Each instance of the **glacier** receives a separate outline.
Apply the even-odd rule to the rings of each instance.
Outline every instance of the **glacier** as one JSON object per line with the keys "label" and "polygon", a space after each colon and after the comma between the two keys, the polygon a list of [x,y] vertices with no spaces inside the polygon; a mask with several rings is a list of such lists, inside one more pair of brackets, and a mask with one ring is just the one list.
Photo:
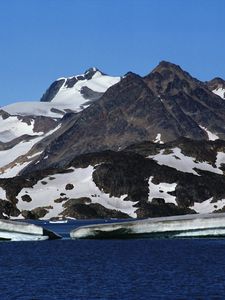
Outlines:
{"label": "glacier", "polygon": [[108,224],[90,225],[79,227],[71,231],[70,235],[72,239],[78,239],[85,238],[89,239],[110,238],[129,238],[146,237],[153,238],[157,237],[168,238],[202,237],[225,236],[225,213],[213,213],[211,214],[198,214],[174,216],[154,218],[125,222],[112,223]]}

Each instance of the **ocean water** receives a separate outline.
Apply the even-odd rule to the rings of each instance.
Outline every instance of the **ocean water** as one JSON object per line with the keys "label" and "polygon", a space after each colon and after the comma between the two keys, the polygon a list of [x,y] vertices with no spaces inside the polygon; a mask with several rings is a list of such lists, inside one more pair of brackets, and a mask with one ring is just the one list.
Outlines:
{"label": "ocean water", "polygon": [[196,299],[225,299],[225,239],[146,239],[124,240],[70,240],[68,234],[71,229],[88,222],[73,222],[66,224],[44,224],[47,228],[52,229],[63,235],[63,240],[35,242],[0,242],[0,300],[16,299],[14,300],[64,300],[83,299],[87,300],[108,299]]}

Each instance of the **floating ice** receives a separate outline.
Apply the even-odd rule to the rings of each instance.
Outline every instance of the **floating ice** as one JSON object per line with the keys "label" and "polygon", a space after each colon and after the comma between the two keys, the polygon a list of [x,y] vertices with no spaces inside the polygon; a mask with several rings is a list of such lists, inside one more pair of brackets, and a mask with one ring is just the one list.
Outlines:
{"label": "floating ice", "polygon": [[169,217],[152,218],[141,220],[119,223],[92,225],[80,227],[71,231],[70,235],[72,239],[83,238],[125,238],[140,237],[144,236],[149,237],[159,237],[157,236],[167,237],[200,236],[208,236],[225,235],[225,213],[218,214],[211,214],[175,216]]}
{"label": "floating ice", "polygon": [[22,241],[29,240],[37,241],[38,240],[55,239],[60,238],[60,236],[51,231],[45,229],[39,226],[32,224],[7,220],[0,220],[0,240]]}

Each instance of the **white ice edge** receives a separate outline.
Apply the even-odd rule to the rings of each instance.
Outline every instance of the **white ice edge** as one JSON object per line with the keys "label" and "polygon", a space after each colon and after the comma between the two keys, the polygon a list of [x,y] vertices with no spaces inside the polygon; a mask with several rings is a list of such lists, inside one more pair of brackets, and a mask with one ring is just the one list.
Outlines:
{"label": "white ice edge", "polygon": [[225,212],[220,214],[214,214],[192,215],[166,217],[154,218],[142,220],[120,223],[107,224],[93,225],[81,227],[74,230],[70,233],[71,238],[87,238],[96,235],[98,231],[104,233],[111,232],[116,230],[123,229],[129,231],[129,234],[142,234],[155,233],[176,232],[180,232],[190,230],[212,229],[225,228]]}

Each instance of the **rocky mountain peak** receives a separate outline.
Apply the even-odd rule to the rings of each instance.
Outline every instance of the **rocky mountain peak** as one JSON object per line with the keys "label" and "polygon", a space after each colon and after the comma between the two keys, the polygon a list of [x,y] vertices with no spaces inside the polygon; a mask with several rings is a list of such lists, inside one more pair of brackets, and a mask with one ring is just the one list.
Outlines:
{"label": "rocky mountain peak", "polygon": [[206,82],[206,84],[211,91],[212,89],[212,91],[219,88],[225,89],[225,80],[219,77],[215,77],[215,78],[211,80]]}
{"label": "rocky mountain peak", "polygon": [[1,109],[0,110],[0,116],[1,116],[3,120],[8,118],[10,115],[10,114],[5,111]]}
{"label": "rocky mountain peak", "polygon": [[104,73],[99,70],[99,69],[95,67],[90,67],[92,68],[87,69],[84,74],[84,77],[88,80],[92,78],[97,72],[101,74],[101,75],[105,75]]}
{"label": "rocky mountain peak", "polygon": [[159,73],[166,69],[167,70],[169,70],[175,72],[184,72],[181,68],[180,66],[170,62],[166,61],[162,60],[164,61],[162,61],[156,66],[152,72],[159,72]]}
{"label": "rocky mountain peak", "polygon": [[166,61],[162,61],[151,73],[144,77],[144,79],[148,86],[158,94],[175,94],[182,91],[189,93],[190,89],[194,89],[198,85],[202,85],[203,83],[194,78],[187,72],[183,70],[180,66]]}

